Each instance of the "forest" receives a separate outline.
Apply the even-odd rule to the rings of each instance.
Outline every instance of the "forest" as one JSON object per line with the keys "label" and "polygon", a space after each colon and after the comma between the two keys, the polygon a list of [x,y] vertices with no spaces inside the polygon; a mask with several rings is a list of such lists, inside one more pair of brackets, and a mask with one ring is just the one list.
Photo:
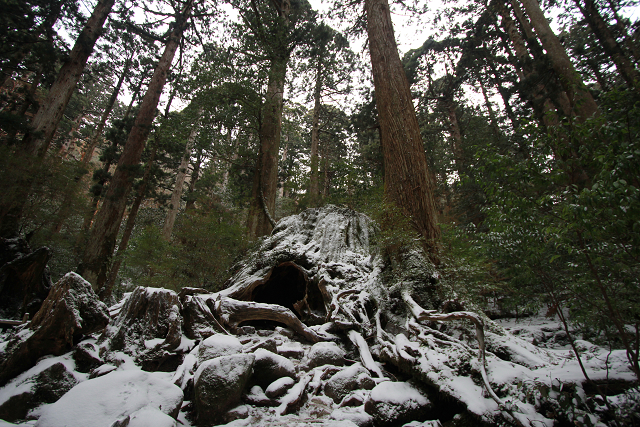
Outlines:
{"label": "forest", "polygon": [[[37,260],[19,274],[45,271],[54,283],[73,271],[86,280],[101,302],[112,307],[140,286],[169,290],[188,299],[191,288],[242,300],[238,279],[256,252],[276,248],[276,235],[294,221],[289,216],[348,209],[366,215],[375,225],[370,247],[385,264],[381,274],[411,268],[412,253],[421,253],[420,269],[431,272],[425,283],[397,294],[419,321],[441,322],[435,313],[481,313],[483,319],[523,319],[544,314],[558,320],[590,391],[583,400],[536,411],[560,425],[640,425],[640,33],[637,2],[629,0],[449,0],[442,1],[334,0],[0,0],[0,297],[0,318],[35,322],[42,302],[12,311],[7,292],[14,246]],[[614,392],[590,377],[581,359],[586,342],[620,353],[630,379]],[[361,329],[348,333],[369,372],[375,372],[354,335],[369,331],[356,308],[340,313]],[[473,418],[469,423],[537,426],[499,405],[503,418]],[[278,257],[272,274],[293,275]],[[367,320],[379,319],[383,300],[376,300],[377,318],[364,303]],[[433,290],[438,296],[429,303],[414,294]],[[390,357],[401,372],[403,353],[399,350]],[[493,393],[485,380],[488,396],[499,400],[512,392]],[[333,295],[330,286],[322,292],[327,308]],[[384,349],[385,333],[378,324],[378,344]],[[476,314],[460,317],[476,324]],[[317,280],[303,267],[306,281]]]}

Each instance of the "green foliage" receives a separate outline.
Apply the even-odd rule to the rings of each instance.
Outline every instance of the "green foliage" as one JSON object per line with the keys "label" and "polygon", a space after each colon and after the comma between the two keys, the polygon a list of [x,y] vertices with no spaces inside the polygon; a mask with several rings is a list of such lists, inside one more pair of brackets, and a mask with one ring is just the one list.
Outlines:
{"label": "green foliage", "polygon": [[247,247],[244,230],[236,222],[232,213],[222,211],[192,212],[180,216],[177,220],[171,243],[166,241],[161,237],[161,227],[152,223],[145,226],[142,231],[133,238],[125,257],[125,267],[121,274],[125,283],[130,282],[136,285],[170,288],[177,291],[185,286],[205,288],[214,291],[219,290],[228,277],[227,271]]}
{"label": "green foliage", "polygon": [[[486,224],[490,231],[481,235],[485,256],[496,260],[496,268],[508,281],[520,299],[570,307],[572,320],[591,332],[593,336],[628,349],[631,364],[638,364],[632,348],[640,338],[623,325],[640,325],[639,273],[640,266],[640,108],[632,102],[632,95],[627,91],[614,91],[601,100],[604,115],[581,125],[568,122],[553,132],[545,133],[532,126],[526,136],[531,145],[531,155],[523,160],[501,153],[493,146],[479,147],[477,158],[483,159],[481,185],[489,201]],[[577,169],[589,178],[576,184],[570,183]]]}

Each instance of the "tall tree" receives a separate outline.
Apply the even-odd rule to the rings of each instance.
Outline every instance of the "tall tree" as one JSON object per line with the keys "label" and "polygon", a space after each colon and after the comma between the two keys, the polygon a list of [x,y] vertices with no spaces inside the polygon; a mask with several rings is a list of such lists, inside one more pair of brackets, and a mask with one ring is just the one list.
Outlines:
{"label": "tall tree", "polygon": [[46,152],[53,137],[67,105],[85,68],[87,61],[93,50],[95,44],[103,30],[104,23],[116,0],[100,0],[94,9],[92,14],[77,39],[68,59],[62,67],[46,99],[39,108],[30,125],[30,129],[24,137],[22,142],[25,150],[28,154],[43,156]]}
{"label": "tall tree", "polygon": [[379,123],[384,160],[385,176],[385,195],[399,206],[425,240],[427,248],[436,260],[440,238],[440,230],[436,219],[437,211],[433,192],[434,183],[426,161],[425,153],[409,85],[396,45],[389,7],[387,0],[365,0],[365,10],[367,18],[367,28]]}
{"label": "tall tree", "polygon": [[134,169],[138,166],[145,144],[150,132],[161,93],[167,80],[167,76],[184,31],[187,27],[195,0],[187,0],[176,13],[176,19],[170,34],[167,39],[164,51],[157,65],[146,93],[143,99],[133,127],[128,137],[127,141],[103,203],[96,217],[78,272],[90,282],[96,290],[100,290],[105,284],[115,243],[127,202],[127,197],[133,185]]}

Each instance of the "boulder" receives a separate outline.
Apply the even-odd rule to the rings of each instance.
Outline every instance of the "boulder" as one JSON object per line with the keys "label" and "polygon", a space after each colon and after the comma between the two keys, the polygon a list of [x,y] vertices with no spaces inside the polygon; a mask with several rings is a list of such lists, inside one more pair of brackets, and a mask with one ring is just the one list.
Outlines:
{"label": "boulder", "polygon": [[106,305],[99,301],[90,284],[81,277],[75,273],[68,273],[54,285],[44,303],[27,328],[23,328],[12,337],[6,347],[4,352],[0,354],[0,385],[4,385],[10,379],[35,365],[38,359],[48,354],[59,355],[69,351],[76,342],[84,335],[90,334],[104,329],[110,321]]}
{"label": "boulder", "polygon": [[287,342],[277,347],[277,353],[283,356],[288,358],[301,359],[304,357],[304,350],[299,342]]}
{"label": "boulder", "polygon": [[242,353],[243,347],[240,341],[233,335],[216,334],[210,336],[200,343],[197,356],[198,364],[200,364],[208,360],[213,359],[218,357]]}
{"label": "boulder", "polygon": [[275,402],[268,397],[260,386],[255,385],[243,396],[243,400],[251,405],[260,407],[267,406],[273,406]]}
{"label": "boulder", "polygon": [[177,427],[177,421],[157,408],[150,406],[146,406],[125,417],[121,420],[115,422],[109,427]]}
{"label": "boulder", "polygon": [[[167,381],[160,379],[156,374],[135,370],[112,372],[106,375],[80,383],[73,388],[55,403],[43,409],[35,427],[52,427],[77,426],[108,427],[116,423],[123,424],[127,418],[132,422],[134,417],[139,420],[137,425],[144,421],[143,415],[150,415],[157,419],[163,418],[160,424],[149,423],[143,425],[171,425],[166,423],[166,417],[160,417],[154,410],[158,410],[169,417],[176,418],[183,402],[183,394],[180,388]],[[144,408],[149,408],[142,412],[137,412]]]}
{"label": "boulder", "polygon": [[196,372],[194,379],[195,399],[195,405],[199,424],[214,424],[222,419],[226,412],[240,403],[243,390],[248,382],[253,370],[255,358],[254,354],[237,354],[228,356],[223,356],[203,362]]}
{"label": "boulder", "polygon": [[380,426],[401,425],[410,421],[424,419],[432,405],[424,393],[409,383],[405,382],[395,382],[387,381],[379,384],[372,390],[364,406],[366,412],[374,418],[376,426]]}
{"label": "boulder", "polygon": [[82,342],[73,348],[72,356],[75,362],[77,371],[84,373],[88,373],[92,370],[102,365],[104,362],[100,356],[96,344],[89,342]]}
{"label": "boulder", "polygon": [[294,379],[290,377],[282,377],[269,385],[265,391],[265,394],[267,397],[272,399],[277,398],[285,394],[295,383]]}
{"label": "boulder", "polygon": [[295,367],[292,362],[288,359],[264,349],[260,348],[255,351],[255,363],[253,379],[255,382],[264,388],[268,386],[275,381],[284,377],[295,378]]}
{"label": "boulder", "polygon": [[27,372],[9,384],[3,391],[0,404],[0,419],[11,422],[25,419],[31,410],[45,403],[54,403],[79,382],[63,362],[58,362],[51,364],[50,360],[45,359],[32,369],[32,375]]}
{"label": "boulder", "polygon": [[363,411],[361,407],[359,408],[345,407],[334,410],[331,414],[331,419],[339,421],[348,421],[352,423],[358,427],[374,427],[374,420],[372,416]]}
{"label": "boulder", "polygon": [[0,318],[21,320],[26,313],[31,319],[39,309],[48,295],[52,285],[47,264],[51,256],[51,251],[45,247],[32,251],[25,239],[16,238],[8,239],[0,238]]}
{"label": "boulder", "polygon": [[344,366],[346,353],[336,344],[332,342],[320,342],[313,345],[307,354],[303,362],[305,369],[309,370],[313,368],[327,364],[337,366]]}
{"label": "boulder", "polygon": [[368,371],[360,364],[355,364],[340,371],[334,375],[326,382],[324,391],[327,396],[333,399],[334,403],[340,403],[344,397],[348,395],[353,390],[363,388],[371,389],[375,384],[369,375]]}
{"label": "boulder", "polygon": [[98,341],[111,351],[121,351],[136,358],[140,363],[145,363],[152,366],[157,365],[179,347],[182,341],[182,317],[180,313],[181,306],[177,293],[166,289],[138,287],[126,297],[118,314]]}

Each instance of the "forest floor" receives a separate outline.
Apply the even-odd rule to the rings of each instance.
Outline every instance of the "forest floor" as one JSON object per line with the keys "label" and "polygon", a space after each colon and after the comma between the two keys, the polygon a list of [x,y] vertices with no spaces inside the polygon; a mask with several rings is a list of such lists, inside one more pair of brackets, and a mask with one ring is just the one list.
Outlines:
{"label": "forest floor", "polygon": [[[556,393],[558,399],[580,399],[593,392],[584,387],[566,388],[566,384],[582,384],[584,377],[560,322],[555,318],[548,318],[542,315],[517,319],[509,317],[495,321],[518,338],[536,345],[559,363],[545,364],[522,373],[523,380],[529,380],[534,376],[536,380],[549,386],[549,393]],[[225,425],[229,427],[244,426],[330,426],[343,427],[361,425],[366,419],[367,415],[363,413],[363,407],[342,407],[321,393],[321,391],[308,399],[296,413],[280,416],[276,414],[276,408],[241,405],[238,410],[242,417]],[[609,389],[610,401],[620,408],[623,415],[626,407],[631,411],[636,411],[640,396],[638,388],[619,392],[635,380],[627,366],[625,354],[620,350],[609,350],[582,340],[576,340],[577,345],[582,352],[582,359],[587,372],[592,379],[602,384],[621,385],[620,391]],[[122,353],[119,367],[104,365],[97,370],[131,371],[129,381],[133,396],[140,394],[161,396],[163,384],[175,382],[176,372],[155,372],[150,374],[155,380],[136,384],[142,370],[129,355]],[[29,378],[58,362],[63,363],[78,381],[83,382],[89,378],[88,374],[76,371],[71,353],[61,356],[43,358],[37,365],[0,389],[0,405],[29,388]],[[274,331],[259,330],[254,334],[239,337],[246,347],[266,339],[275,339],[279,345],[298,347],[306,353],[310,344],[290,339],[279,328]],[[489,357],[488,370],[492,382],[505,383],[503,376],[512,378],[519,375],[518,369],[528,369],[514,363],[512,371],[504,369],[504,363],[498,370]],[[92,425],[101,425],[100,420],[107,420],[114,416],[104,409],[109,406],[108,402],[104,405],[85,406],[82,416],[95,421]],[[52,404],[45,404],[29,413],[32,420],[19,424],[13,424],[0,420],[0,426],[39,426],[37,418],[45,412],[51,419]],[[190,402],[185,401],[178,416],[178,425],[195,426],[195,422],[189,418]],[[78,402],[70,402],[66,405],[59,401],[54,410],[63,412],[78,411]],[[410,426],[439,426],[438,422],[412,422]],[[84,390],[89,395],[94,394],[98,396],[104,394],[104,390]],[[445,427],[457,425],[454,417],[443,423]],[[161,417],[153,425],[163,427],[166,421]],[[143,425],[150,425],[151,419],[147,418]],[[158,390],[153,390],[154,381]],[[565,384],[563,391],[561,384]]]}

